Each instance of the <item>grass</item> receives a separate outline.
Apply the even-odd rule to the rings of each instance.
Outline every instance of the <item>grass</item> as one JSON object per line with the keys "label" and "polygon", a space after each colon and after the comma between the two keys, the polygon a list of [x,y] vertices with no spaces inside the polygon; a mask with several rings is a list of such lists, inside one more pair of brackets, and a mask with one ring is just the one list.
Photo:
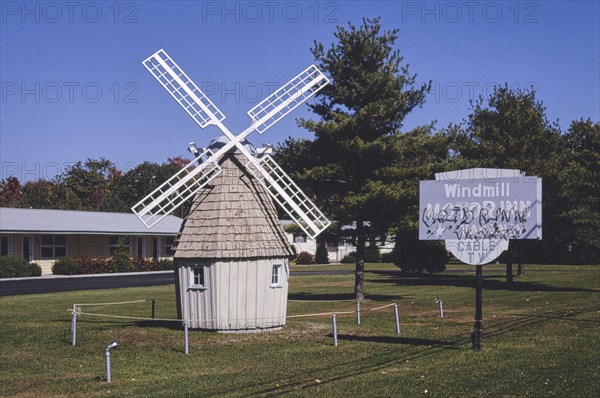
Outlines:
{"label": "grass", "polygon": [[[22,397],[112,396],[119,397],[253,396],[398,397],[432,396],[437,397],[594,397],[600,395],[600,300],[600,267],[588,266],[527,266],[528,275],[516,278],[512,289],[506,289],[501,265],[484,267],[484,350],[473,352],[470,340],[474,309],[473,268],[455,264],[436,276],[422,276],[367,272],[361,326],[356,326],[354,315],[338,316],[339,347],[332,347],[331,317],[291,318],[283,331],[258,334],[229,334],[190,332],[190,356],[183,355],[183,335],[180,325],[167,322],[133,321],[79,316],[77,347],[70,346],[70,308],[73,304],[155,299],[157,318],[175,318],[174,286],[74,292],[0,298],[0,395]],[[291,277],[288,315],[353,310],[354,305],[352,299],[353,275],[297,275]],[[85,307],[85,311],[145,317],[151,315],[149,302],[112,307]],[[104,350],[110,339],[118,339],[120,347],[112,352],[112,384],[102,381],[105,373]],[[394,302],[398,303],[402,324],[402,335],[396,335],[392,307],[373,312],[368,309]],[[346,265],[293,268],[300,271],[316,269],[352,269]],[[396,270],[390,265],[368,264],[367,270]],[[435,297],[443,298],[445,319],[440,319]]]}

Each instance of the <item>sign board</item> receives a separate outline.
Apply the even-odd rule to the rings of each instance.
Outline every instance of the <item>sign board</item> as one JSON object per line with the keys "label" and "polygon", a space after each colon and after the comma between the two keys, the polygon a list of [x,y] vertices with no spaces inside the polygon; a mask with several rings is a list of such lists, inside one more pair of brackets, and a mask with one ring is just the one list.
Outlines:
{"label": "sign board", "polygon": [[508,248],[509,239],[542,239],[541,220],[542,211],[541,202],[541,178],[526,176],[518,170],[496,169],[467,169],[445,173],[437,173],[435,181],[420,181],[420,189],[419,240],[445,240],[447,249],[461,261],[471,264],[484,264],[492,261]]}

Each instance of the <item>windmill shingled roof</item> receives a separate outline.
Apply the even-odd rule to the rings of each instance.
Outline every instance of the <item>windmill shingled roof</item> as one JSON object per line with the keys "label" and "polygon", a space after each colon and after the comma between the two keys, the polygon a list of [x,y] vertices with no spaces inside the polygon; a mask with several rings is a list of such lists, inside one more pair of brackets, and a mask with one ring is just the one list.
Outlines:
{"label": "windmill shingled roof", "polygon": [[209,258],[213,259],[230,258],[286,257],[293,256],[293,250],[286,238],[271,197],[262,186],[245,168],[245,158],[241,155],[235,155],[230,153],[221,158],[219,163],[223,170],[208,186],[199,191],[194,200],[191,211],[183,223],[177,240],[175,258]]}

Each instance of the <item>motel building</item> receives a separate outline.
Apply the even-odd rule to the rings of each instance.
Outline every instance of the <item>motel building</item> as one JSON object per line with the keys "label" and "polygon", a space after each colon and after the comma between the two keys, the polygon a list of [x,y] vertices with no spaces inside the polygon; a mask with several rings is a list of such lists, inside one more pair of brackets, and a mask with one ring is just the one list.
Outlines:
{"label": "motel building", "polygon": [[[92,257],[108,257],[113,253],[120,238],[124,239],[132,258],[138,257],[159,259],[164,258],[172,258],[174,253],[172,246],[179,232],[183,219],[169,215],[149,229],[132,213],[120,213],[62,210],[14,208],[0,208],[0,256],[13,255],[23,257],[26,261],[38,263],[42,269],[42,275],[51,275],[54,262],[61,257],[87,256]],[[285,234],[289,242],[294,245],[297,253],[305,251],[314,255],[317,247],[317,242],[301,232],[289,232]],[[325,242],[330,262],[339,262],[346,255],[356,249],[350,242]],[[380,248],[382,253],[391,251],[394,245],[390,243]],[[293,221],[281,220],[284,227]]]}
{"label": "motel building", "polygon": [[13,208],[0,208],[0,255],[14,255],[23,257],[26,261],[38,263],[42,269],[42,275],[52,274],[52,266],[59,257],[89,256],[94,257],[109,257],[116,248],[119,239],[123,237],[131,256],[158,259],[173,257],[171,248],[183,220],[174,216],[167,216],[149,230],[133,213],[119,213],[61,210]]}

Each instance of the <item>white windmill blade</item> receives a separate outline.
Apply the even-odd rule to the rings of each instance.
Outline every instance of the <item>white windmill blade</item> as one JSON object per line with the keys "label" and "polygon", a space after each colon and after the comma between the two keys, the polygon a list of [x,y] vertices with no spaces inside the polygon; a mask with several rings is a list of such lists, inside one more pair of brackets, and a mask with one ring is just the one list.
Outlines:
{"label": "white windmill blade", "polygon": [[255,162],[249,163],[248,168],[271,195],[276,202],[282,207],[295,223],[299,225],[309,237],[314,238],[329,226],[331,222],[296,184],[292,180],[274,160],[271,156],[266,155]]}
{"label": "white windmill blade", "polygon": [[142,62],[147,69],[196,122],[202,128],[217,121],[221,121],[226,118],[217,107],[210,100],[169,56],[165,51],[161,49]]}
{"label": "white windmill blade", "polygon": [[[150,228],[192,196],[222,171],[217,162],[224,153],[235,146],[248,158],[252,167],[248,167],[274,199],[312,239],[329,226],[330,222],[269,155],[258,161],[239,143],[248,135],[255,130],[261,134],[325,86],[329,81],[321,71],[313,65],[303,71],[248,112],[253,124],[236,137],[221,122],[226,118],[219,110],[167,54],[164,50],[160,50],[142,62],[148,70],[193,119],[202,128],[212,124],[216,125],[230,141],[214,154],[208,150],[131,208],[145,225]],[[196,161],[204,157],[205,161],[199,167],[195,167]]]}
{"label": "white windmill blade", "polygon": [[181,205],[184,202],[189,199],[222,171],[221,167],[216,163],[211,162],[197,163],[204,157],[208,157],[212,156],[212,152],[207,149],[191,162],[135,205],[131,209],[149,229],[150,228]]}
{"label": "white windmill blade", "polygon": [[261,134],[329,83],[329,81],[326,77],[315,65],[311,65],[291,80],[253,108],[247,113],[252,120],[252,127]]}

